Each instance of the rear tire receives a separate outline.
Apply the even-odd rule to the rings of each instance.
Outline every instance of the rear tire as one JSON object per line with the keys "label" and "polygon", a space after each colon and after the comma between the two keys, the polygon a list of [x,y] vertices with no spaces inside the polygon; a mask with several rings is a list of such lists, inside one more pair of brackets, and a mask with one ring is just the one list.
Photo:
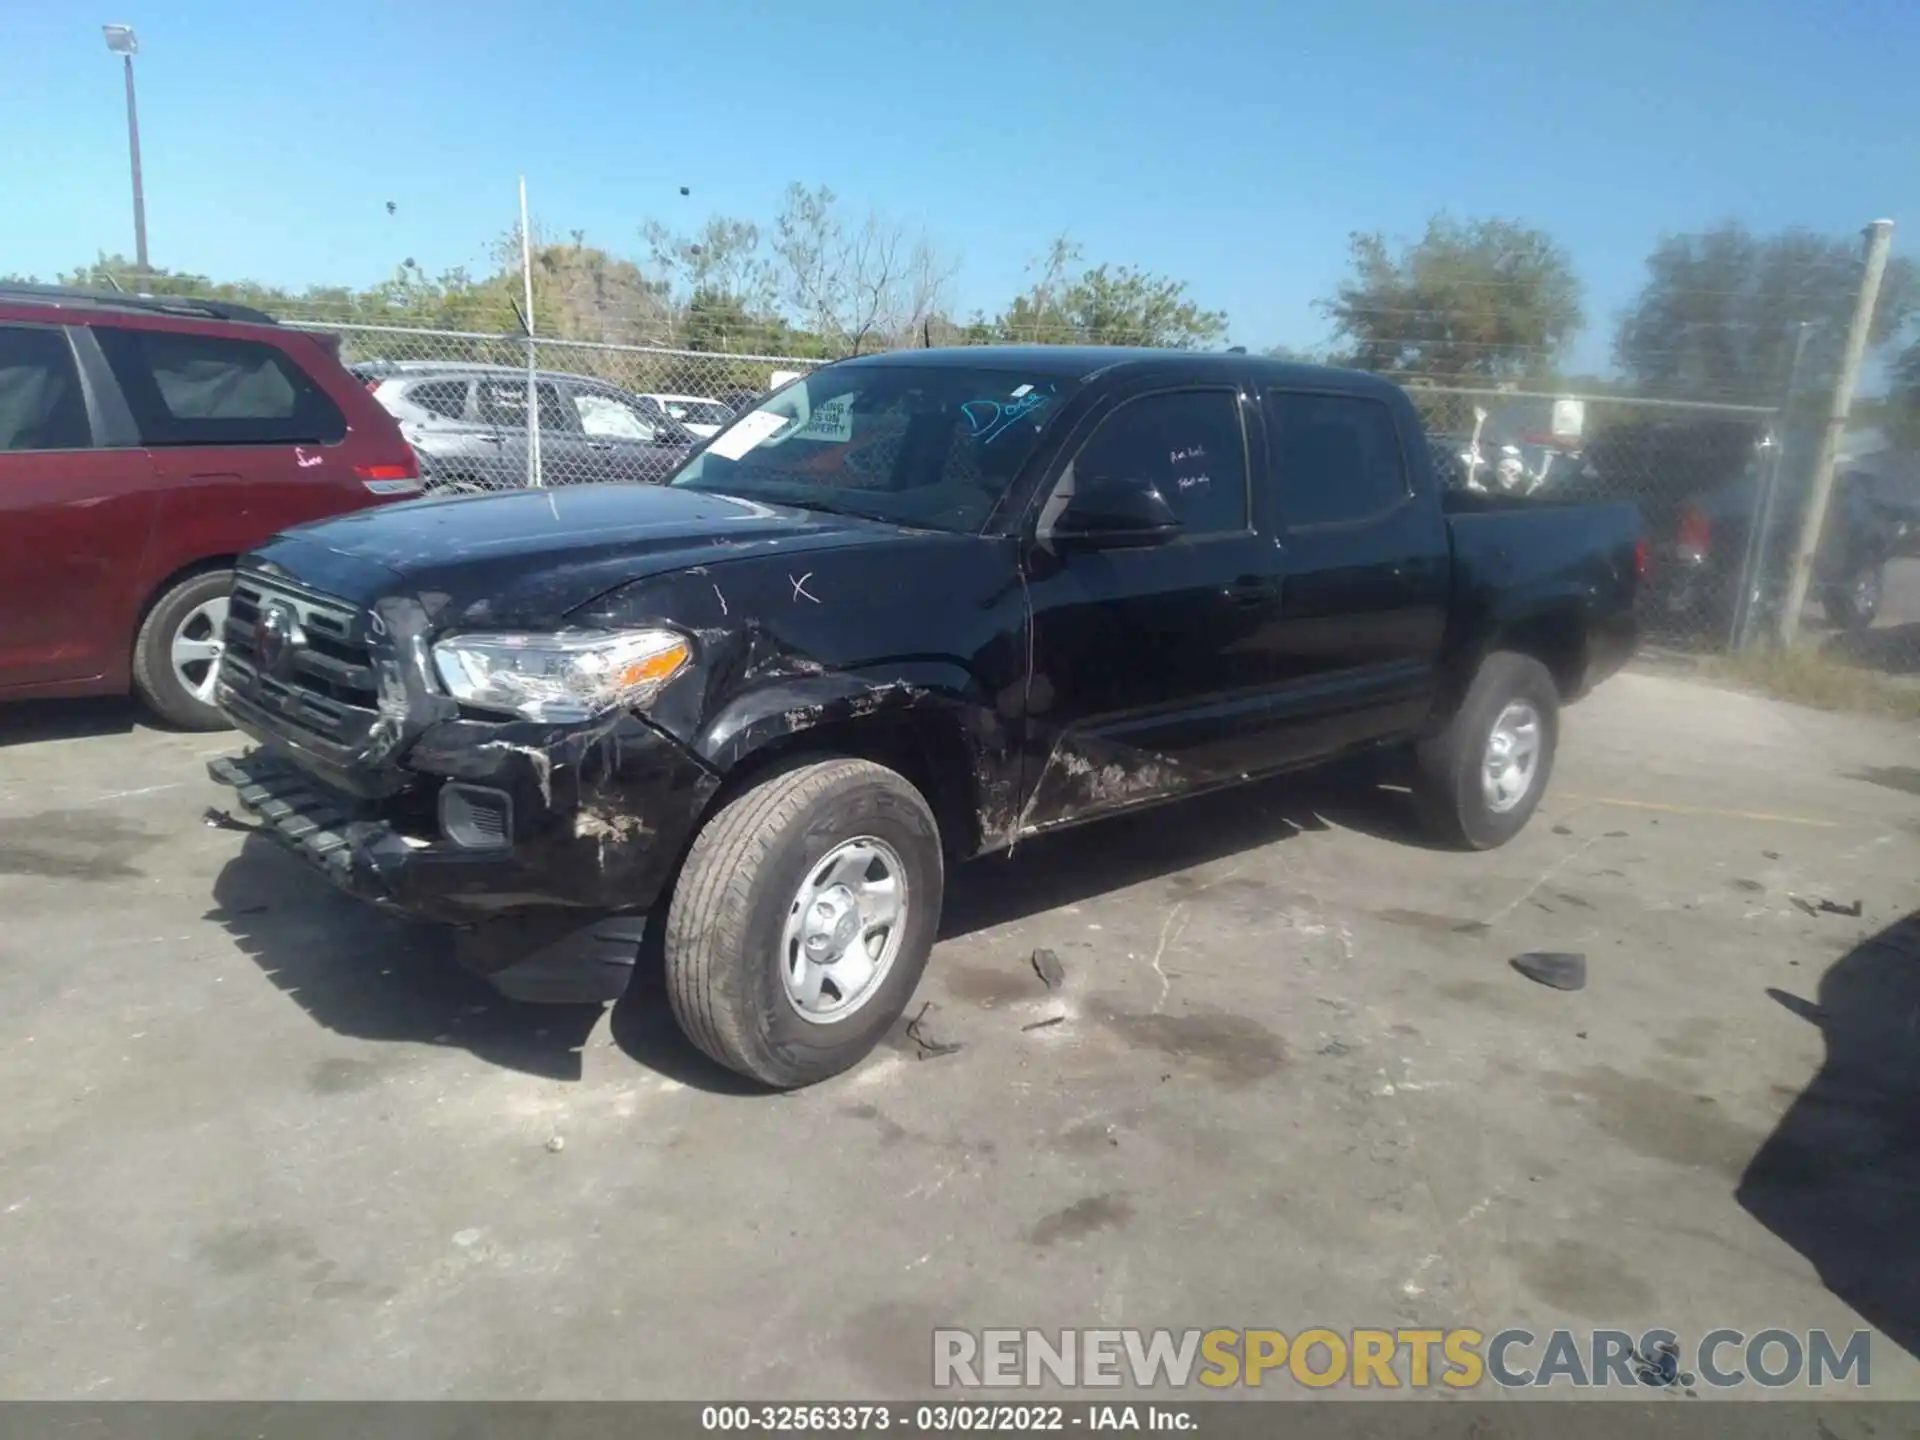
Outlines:
{"label": "rear tire", "polygon": [[1884,585],[1884,566],[1874,566],[1858,573],[1828,592],[1824,600],[1824,608],[1831,623],[1842,631],[1855,632],[1870,628],[1876,619],[1882,602]]}
{"label": "rear tire", "polygon": [[1485,850],[1504,844],[1526,826],[1547,786],[1557,746],[1559,698],[1553,677],[1537,659],[1511,651],[1487,655],[1453,718],[1442,732],[1416,745],[1415,796],[1427,825],[1436,838],[1458,849]]}
{"label": "rear tire", "polygon": [[189,731],[215,731],[231,728],[231,723],[212,701],[224,639],[223,628],[233,574],[222,568],[189,576],[165,592],[150,608],[135,640],[132,663],[133,687],[148,707],[167,724]]}
{"label": "rear tire", "polygon": [[[810,1085],[850,1068],[867,1055],[901,1015],[920,979],[936,935],[942,901],[943,861],[937,825],[924,797],[899,774],[866,760],[826,759],[780,772],[744,790],[707,822],[691,848],[670,902],[664,938],[666,982],[672,1009],[686,1037],[717,1063],[776,1089]],[[891,925],[882,928],[875,917],[898,907]]]}

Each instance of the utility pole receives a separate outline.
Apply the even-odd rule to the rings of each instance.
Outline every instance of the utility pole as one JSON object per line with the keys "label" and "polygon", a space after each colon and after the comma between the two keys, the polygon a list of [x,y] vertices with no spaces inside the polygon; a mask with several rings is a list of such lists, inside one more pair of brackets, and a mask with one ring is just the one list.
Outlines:
{"label": "utility pole", "polygon": [[1789,646],[1796,640],[1829,505],[1839,451],[1869,339],[1879,291],[1889,256],[1893,222],[1885,219],[1873,221],[1865,230],[1865,268],[1848,332],[1813,475],[1808,502],[1794,555],[1785,603],[1780,619],[1780,638]]}
{"label": "utility pole", "polygon": [[123,57],[128,129],[131,164],[137,267],[142,277],[148,272],[148,253],[133,64],[133,57],[139,47],[132,27],[124,25],[104,25],[103,30],[108,48]]}

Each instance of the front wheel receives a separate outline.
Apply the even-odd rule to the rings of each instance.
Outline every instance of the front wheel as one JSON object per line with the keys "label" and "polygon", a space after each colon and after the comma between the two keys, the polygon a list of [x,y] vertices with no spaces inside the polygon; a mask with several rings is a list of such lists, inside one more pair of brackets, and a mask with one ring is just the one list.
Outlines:
{"label": "front wheel", "polygon": [[214,732],[231,726],[214,701],[233,572],[223,569],[188,576],[159,597],[147,614],[135,641],[132,670],[135,689],[156,714],[179,729]]}
{"label": "front wheel", "polygon": [[1544,791],[1553,766],[1558,734],[1558,691],[1550,672],[1533,657],[1511,652],[1495,652],[1485,658],[1456,714],[1441,733],[1417,744],[1416,798],[1430,829],[1438,838],[1458,848],[1481,850],[1503,845],[1526,826]]}
{"label": "front wheel", "polygon": [[679,1026],[702,1052],[732,1070],[781,1090],[812,1084],[850,1068],[869,1053],[906,1008],[934,942],[942,902],[943,860],[937,826],[925,800],[905,778],[875,763],[852,759],[828,759],[785,770],[744,790],[707,822],[692,846],[669,905],[664,942],[668,994]]}

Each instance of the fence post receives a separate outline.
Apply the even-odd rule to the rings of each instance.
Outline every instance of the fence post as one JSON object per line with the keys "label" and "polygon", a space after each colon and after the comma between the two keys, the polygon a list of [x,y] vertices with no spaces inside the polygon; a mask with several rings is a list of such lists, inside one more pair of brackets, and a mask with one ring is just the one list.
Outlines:
{"label": "fence post", "polygon": [[1872,222],[1866,229],[1865,269],[1847,336],[1812,479],[1807,507],[1794,555],[1784,607],[1780,619],[1780,639],[1790,646],[1797,637],[1832,490],[1837,458],[1870,335],[1879,290],[1889,255],[1893,222],[1885,219]]}
{"label": "fence post", "polygon": [[526,421],[527,429],[527,482],[530,487],[537,487],[545,483],[541,466],[537,384],[537,348],[535,338],[530,238],[525,178],[520,176],[519,197],[527,359]]}

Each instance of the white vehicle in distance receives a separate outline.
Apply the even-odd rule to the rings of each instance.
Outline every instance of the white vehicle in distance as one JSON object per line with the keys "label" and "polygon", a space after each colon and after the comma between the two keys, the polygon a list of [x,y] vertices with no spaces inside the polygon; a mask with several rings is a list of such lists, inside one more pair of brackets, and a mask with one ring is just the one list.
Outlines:
{"label": "white vehicle in distance", "polygon": [[735,411],[720,401],[707,397],[655,393],[644,397],[657,402],[669,415],[694,435],[702,439],[710,438],[735,417]]}

